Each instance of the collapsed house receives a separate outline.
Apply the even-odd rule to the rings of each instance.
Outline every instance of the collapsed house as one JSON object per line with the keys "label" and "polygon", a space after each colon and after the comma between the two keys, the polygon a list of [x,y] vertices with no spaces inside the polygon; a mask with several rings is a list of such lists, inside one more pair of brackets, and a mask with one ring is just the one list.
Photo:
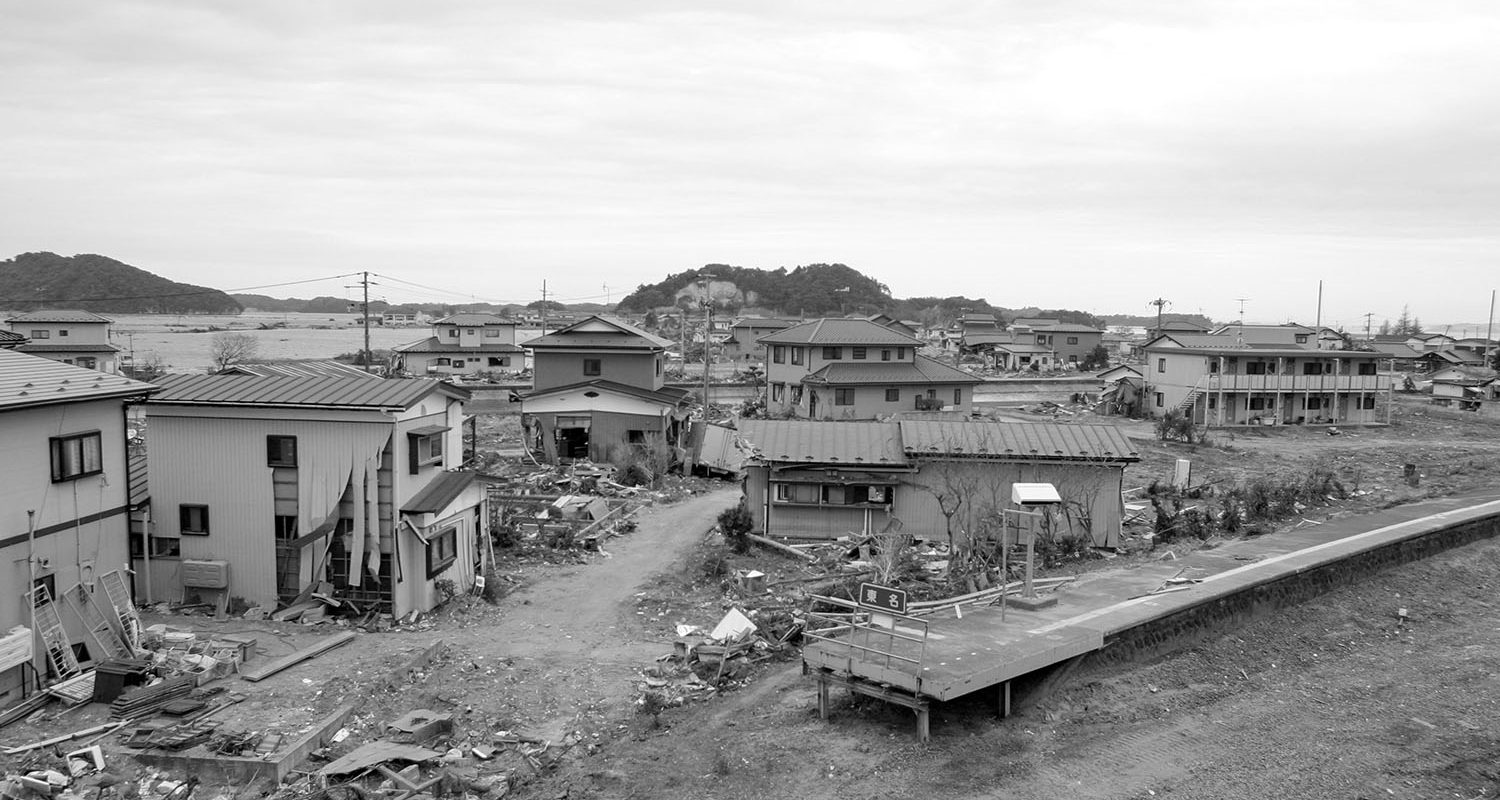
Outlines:
{"label": "collapsed house", "polygon": [[433,380],[404,380],[177,375],[160,380],[161,391],[143,406],[147,426],[151,537],[170,541],[169,557],[147,553],[136,564],[137,580],[149,597],[177,599],[197,595],[209,603],[233,597],[262,608],[304,600],[324,587],[360,608],[400,615],[434,608],[442,599],[440,589],[466,591],[482,567],[479,547],[488,528],[485,492],[472,472],[461,471],[464,390]]}
{"label": "collapsed house", "polygon": [[1116,426],[940,420],[905,420],[889,422],[829,422],[782,420],[741,420],[737,440],[746,458],[743,469],[745,499],[756,529],[769,536],[793,539],[833,539],[853,532],[876,533],[896,526],[905,534],[941,540],[951,530],[977,536],[985,520],[1008,505],[1013,483],[1053,483],[1064,498],[1063,520],[1075,535],[1087,535],[1095,547],[1116,547],[1119,541],[1123,512],[1121,493],[1125,465],[1140,460],[1135,448]]}

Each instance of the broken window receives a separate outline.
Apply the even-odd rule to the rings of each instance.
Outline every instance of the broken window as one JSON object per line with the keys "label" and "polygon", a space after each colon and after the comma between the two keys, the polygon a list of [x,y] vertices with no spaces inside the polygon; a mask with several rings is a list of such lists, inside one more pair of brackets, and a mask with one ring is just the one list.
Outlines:
{"label": "broken window", "polygon": [[489,357],[488,361],[488,365],[494,367],[509,367],[510,362],[508,357]]}
{"label": "broken window", "polygon": [[278,541],[292,541],[298,538],[298,521],[296,515],[275,515],[274,520],[274,538]]}
{"label": "broken window", "polygon": [[297,441],[295,436],[279,435],[268,435],[266,439],[267,443],[267,465],[273,467],[297,467]]}
{"label": "broken window", "polygon": [[102,473],[102,441],[100,432],[95,431],[86,433],[50,438],[51,472],[51,479],[54,483],[67,481]]}
{"label": "broken window", "polygon": [[207,535],[209,531],[209,511],[208,506],[199,504],[180,504],[179,509],[180,532],[185,535]]}

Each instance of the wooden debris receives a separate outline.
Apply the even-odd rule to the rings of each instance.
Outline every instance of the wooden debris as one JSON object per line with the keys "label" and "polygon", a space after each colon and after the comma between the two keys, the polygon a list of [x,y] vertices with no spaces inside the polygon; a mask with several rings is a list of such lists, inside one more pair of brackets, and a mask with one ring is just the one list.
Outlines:
{"label": "wooden debris", "polygon": [[153,685],[131,689],[110,704],[110,715],[112,719],[127,720],[156,712],[169,703],[190,693],[197,685],[196,675],[184,675],[167,679]]}
{"label": "wooden debris", "polygon": [[288,655],[271,661],[256,668],[241,671],[241,677],[247,681],[257,682],[344,644],[356,638],[358,634],[346,631],[325,638],[313,645]]}
{"label": "wooden debris", "polygon": [[816,556],[802,551],[763,536],[752,534],[747,534],[748,539],[752,542],[761,546],[798,559],[811,562],[816,560]]}
{"label": "wooden debris", "polygon": [[15,755],[28,752],[99,733],[112,731],[126,724],[126,721],[118,721],[103,724],[81,730],[20,746],[9,748],[2,752],[6,755]]}

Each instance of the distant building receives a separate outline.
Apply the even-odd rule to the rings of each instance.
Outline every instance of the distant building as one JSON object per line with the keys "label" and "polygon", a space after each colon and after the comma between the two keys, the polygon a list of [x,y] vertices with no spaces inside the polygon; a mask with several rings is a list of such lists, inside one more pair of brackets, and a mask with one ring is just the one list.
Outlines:
{"label": "distant building", "polygon": [[723,343],[722,354],[726,360],[737,363],[764,363],[766,359],[765,346],[758,341],[761,337],[796,324],[791,320],[771,318],[747,317],[735,322],[728,329],[729,336]]}
{"label": "distant building", "polygon": [[439,378],[454,375],[470,375],[482,372],[508,372],[524,370],[523,350],[516,344],[516,330],[521,322],[485,313],[459,313],[432,322],[432,336],[393,348],[398,368],[414,375]]}
{"label": "distant building", "polygon": [[118,355],[122,349],[108,342],[112,320],[86,311],[74,310],[49,310],[29,312],[7,319],[11,331],[27,338],[27,342],[14,345],[10,349],[65,363],[109,373],[118,373]]}
{"label": "distant building", "polygon": [[917,353],[925,342],[897,329],[863,319],[827,318],[804,322],[760,338],[771,352],[767,365],[768,411],[821,420],[867,420],[901,411],[972,411],[973,387],[983,379]]}

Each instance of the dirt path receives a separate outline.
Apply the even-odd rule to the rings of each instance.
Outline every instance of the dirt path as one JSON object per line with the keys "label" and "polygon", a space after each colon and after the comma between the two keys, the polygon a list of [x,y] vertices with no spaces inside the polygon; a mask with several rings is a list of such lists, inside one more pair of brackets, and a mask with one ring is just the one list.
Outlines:
{"label": "dirt path", "polygon": [[728,487],[672,505],[642,511],[636,531],[606,543],[609,556],[559,570],[504,599],[498,614],[450,639],[461,660],[506,664],[504,673],[497,673],[506,695],[475,699],[476,707],[497,702],[535,734],[555,741],[593,718],[622,713],[635,697],[633,682],[656,657],[671,650],[672,640],[642,626],[630,600],[655,573],[672,570],[714,524],[718,512],[737,503],[740,490]]}

